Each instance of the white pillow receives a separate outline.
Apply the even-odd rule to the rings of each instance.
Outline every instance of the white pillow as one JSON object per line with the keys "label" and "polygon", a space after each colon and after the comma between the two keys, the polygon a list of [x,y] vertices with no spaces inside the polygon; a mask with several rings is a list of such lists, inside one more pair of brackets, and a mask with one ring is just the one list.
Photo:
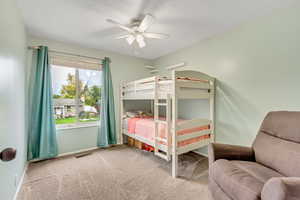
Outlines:
{"label": "white pillow", "polygon": [[139,117],[140,116],[138,112],[134,111],[127,111],[126,114],[127,117],[132,118]]}

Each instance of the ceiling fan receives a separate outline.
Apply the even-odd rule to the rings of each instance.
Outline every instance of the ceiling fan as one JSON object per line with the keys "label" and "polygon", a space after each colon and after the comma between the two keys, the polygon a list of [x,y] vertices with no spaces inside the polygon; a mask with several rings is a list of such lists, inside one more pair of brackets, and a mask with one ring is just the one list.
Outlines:
{"label": "ceiling fan", "polygon": [[141,20],[133,20],[131,24],[128,26],[122,24],[115,21],[111,19],[107,19],[106,21],[113,24],[117,26],[123,30],[127,31],[128,33],[124,35],[122,35],[116,38],[117,39],[126,39],[126,40],[130,46],[131,45],[136,41],[139,47],[142,48],[146,46],[145,38],[158,39],[165,39],[169,37],[169,35],[168,34],[156,33],[146,32],[147,29],[153,24],[155,20],[153,16],[149,14],[146,14],[144,18]]}

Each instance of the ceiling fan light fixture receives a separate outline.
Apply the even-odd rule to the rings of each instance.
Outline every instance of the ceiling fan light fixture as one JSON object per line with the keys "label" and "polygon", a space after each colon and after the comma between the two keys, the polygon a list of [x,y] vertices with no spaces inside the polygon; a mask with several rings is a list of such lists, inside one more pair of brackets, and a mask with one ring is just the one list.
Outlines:
{"label": "ceiling fan light fixture", "polygon": [[126,39],[129,45],[133,45],[132,44],[135,40],[136,39],[133,35],[129,35]]}
{"label": "ceiling fan light fixture", "polygon": [[142,48],[146,46],[146,44],[144,38],[141,34],[139,34],[136,36],[136,40],[140,48]]}
{"label": "ceiling fan light fixture", "polygon": [[144,48],[146,45],[145,41],[144,40],[140,42],[139,41],[139,46],[140,48]]}

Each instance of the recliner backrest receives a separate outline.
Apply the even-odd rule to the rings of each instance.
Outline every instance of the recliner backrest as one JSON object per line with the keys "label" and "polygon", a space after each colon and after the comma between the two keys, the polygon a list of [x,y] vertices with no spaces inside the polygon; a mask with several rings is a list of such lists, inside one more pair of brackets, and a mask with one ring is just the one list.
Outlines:
{"label": "recliner backrest", "polygon": [[288,176],[300,176],[300,112],[279,111],[268,113],[263,122],[256,138],[253,144],[253,148],[255,153],[255,158],[257,162],[262,164],[277,171],[282,174]]}

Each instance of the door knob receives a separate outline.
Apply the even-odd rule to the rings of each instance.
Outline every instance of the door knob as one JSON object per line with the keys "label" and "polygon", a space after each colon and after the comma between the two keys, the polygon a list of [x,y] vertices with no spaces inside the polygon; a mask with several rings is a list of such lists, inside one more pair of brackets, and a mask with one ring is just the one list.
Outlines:
{"label": "door knob", "polygon": [[15,159],[17,151],[16,149],[12,148],[7,148],[3,150],[0,154],[0,159],[5,162],[10,161],[14,159]]}

